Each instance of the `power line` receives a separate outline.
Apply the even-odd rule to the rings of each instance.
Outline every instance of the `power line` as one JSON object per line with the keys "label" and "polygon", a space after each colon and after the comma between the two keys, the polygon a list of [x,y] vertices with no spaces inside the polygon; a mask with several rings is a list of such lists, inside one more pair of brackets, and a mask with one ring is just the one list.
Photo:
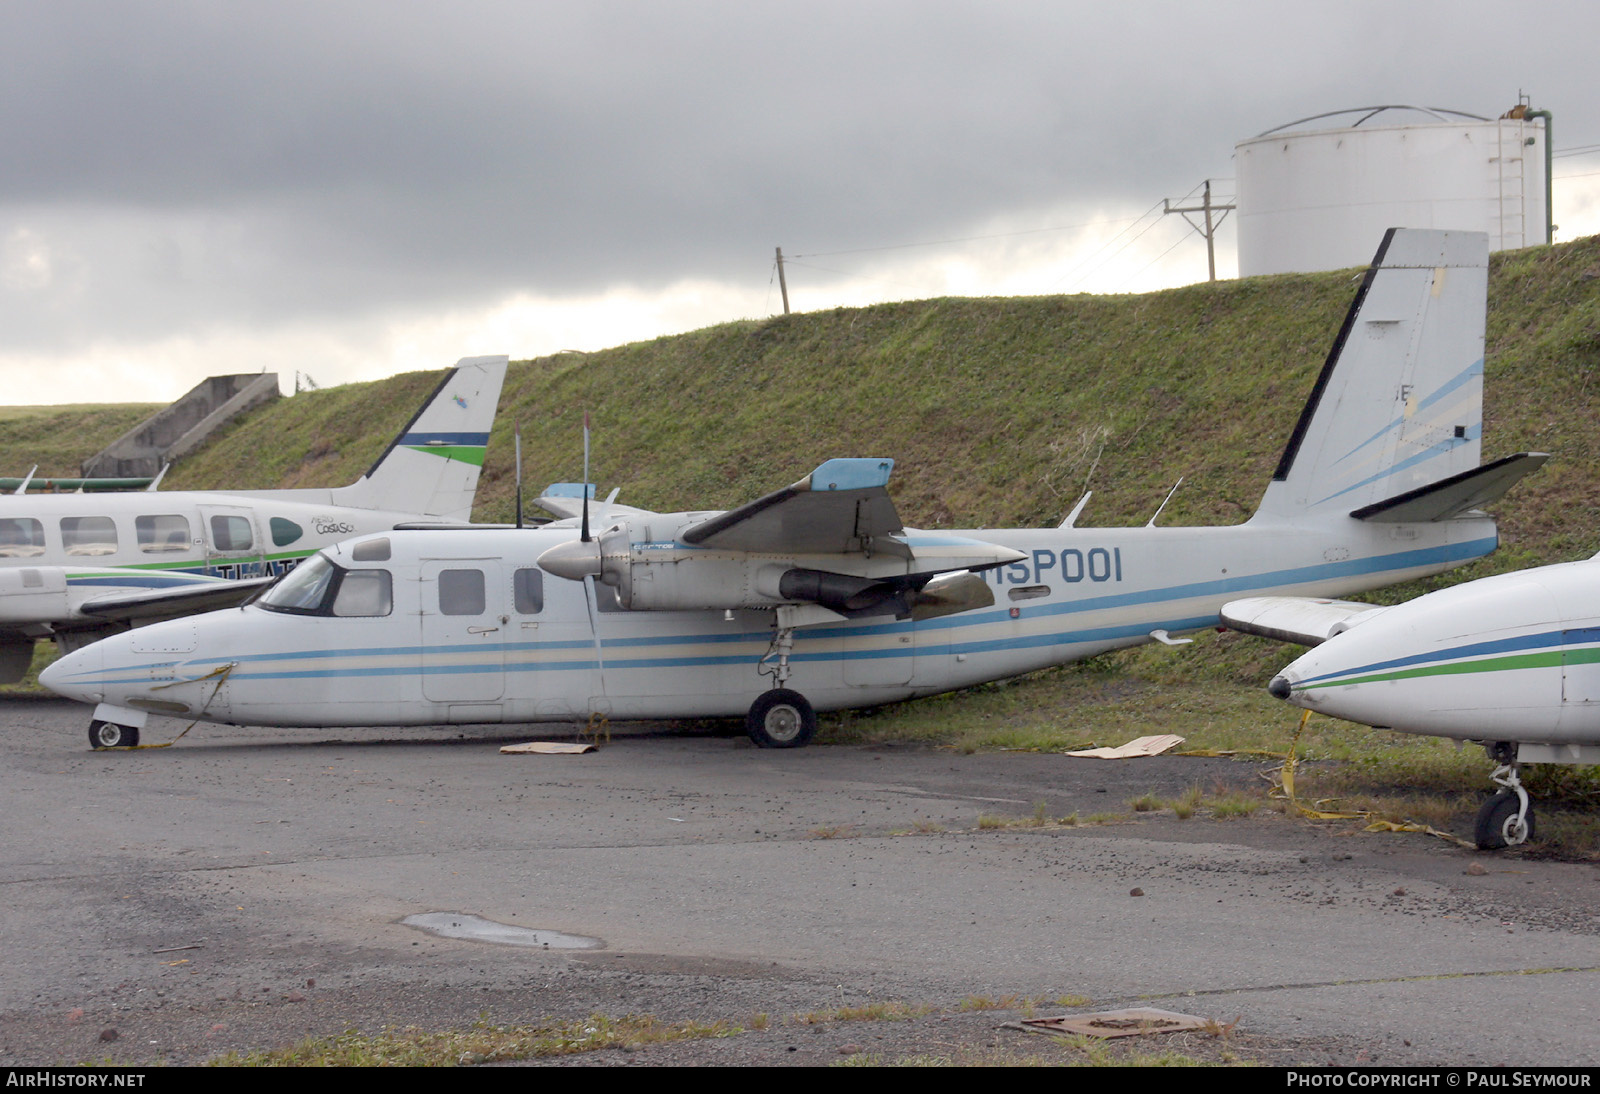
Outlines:
{"label": "power line", "polygon": [[1157,202],[1132,224],[1088,256],[1081,260],[1053,283],[1049,288],[1054,289],[1076,275],[1080,282],[1085,274],[1098,271],[1104,263],[1116,257],[1135,243],[1157,224],[1162,222],[1162,216],[1157,216],[1138,233],[1125,241],[1099,263],[1092,265],[1102,254],[1142,221],[1150,217],[1161,207],[1162,203]]}

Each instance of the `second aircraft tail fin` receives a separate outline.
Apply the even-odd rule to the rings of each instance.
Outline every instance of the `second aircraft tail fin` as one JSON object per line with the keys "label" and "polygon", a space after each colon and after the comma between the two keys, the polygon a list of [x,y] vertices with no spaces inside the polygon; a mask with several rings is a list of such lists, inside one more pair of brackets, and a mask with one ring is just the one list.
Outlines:
{"label": "second aircraft tail fin", "polygon": [[462,358],[367,473],[353,485],[333,491],[336,502],[355,507],[397,511],[456,521],[469,520],[475,493],[508,364],[507,356]]}

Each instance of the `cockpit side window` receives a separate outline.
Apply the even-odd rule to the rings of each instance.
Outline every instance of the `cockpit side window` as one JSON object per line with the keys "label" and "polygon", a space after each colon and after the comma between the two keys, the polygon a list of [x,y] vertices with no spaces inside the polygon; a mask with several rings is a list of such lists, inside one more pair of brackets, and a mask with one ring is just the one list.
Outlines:
{"label": "cockpit side window", "polygon": [[392,608],[392,579],[389,571],[380,569],[343,570],[332,606],[332,615],[342,617],[373,617],[390,615]]}

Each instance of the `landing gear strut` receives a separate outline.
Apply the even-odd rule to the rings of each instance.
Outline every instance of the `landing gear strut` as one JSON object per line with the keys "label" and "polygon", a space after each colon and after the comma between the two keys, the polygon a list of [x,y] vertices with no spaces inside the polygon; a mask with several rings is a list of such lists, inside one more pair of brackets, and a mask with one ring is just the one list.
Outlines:
{"label": "landing gear strut", "polygon": [[1475,842],[1481,850],[1496,850],[1521,844],[1534,837],[1535,819],[1529,797],[1519,778],[1517,759],[1517,745],[1512,742],[1494,742],[1484,745],[1490,758],[1499,765],[1491,774],[1491,780],[1503,788],[1480,807],[1475,824]]}
{"label": "landing gear strut", "polygon": [[749,708],[746,718],[746,732],[755,744],[764,748],[797,748],[808,744],[815,734],[817,725],[816,714],[810,703],[799,693],[784,687],[790,674],[789,657],[793,647],[794,627],[779,625],[770,649],[758,664],[758,672],[772,676],[776,686],[756,699]]}

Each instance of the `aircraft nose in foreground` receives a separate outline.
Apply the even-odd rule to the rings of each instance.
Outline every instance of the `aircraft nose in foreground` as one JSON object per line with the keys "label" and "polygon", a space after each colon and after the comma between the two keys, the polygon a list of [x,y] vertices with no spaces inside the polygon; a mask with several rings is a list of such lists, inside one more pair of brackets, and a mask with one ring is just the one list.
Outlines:
{"label": "aircraft nose in foreground", "polygon": [[39,673],[39,683],[65,697],[84,702],[99,702],[104,697],[98,680],[103,664],[103,652],[96,642],[61,657]]}

